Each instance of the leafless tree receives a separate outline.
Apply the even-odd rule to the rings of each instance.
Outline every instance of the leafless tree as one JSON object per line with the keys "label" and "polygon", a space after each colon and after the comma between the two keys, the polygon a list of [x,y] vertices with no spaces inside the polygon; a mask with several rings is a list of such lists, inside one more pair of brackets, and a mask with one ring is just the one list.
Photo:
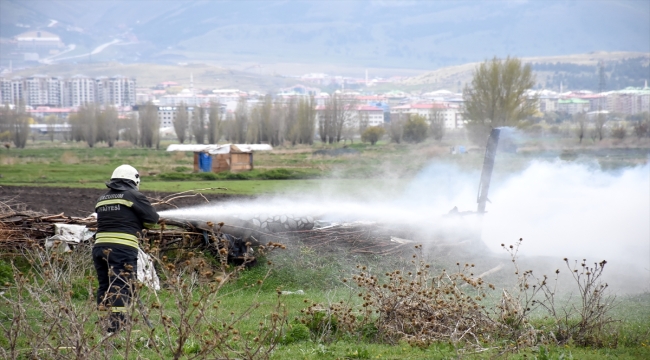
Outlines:
{"label": "leafless tree", "polygon": [[445,124],[444,111],[441,109],[433,107],[430,116],[430,133],[433,138],[438,141],[441,141],[445,134]]}
{"label": "leafless tree", "polygon": [[19,105],[14,109],[5,108],[3,112],[3,118],[2,122],[7,125],[5,127],[11,135],[11,139],[15,147],[19,148],[23,148],[25,147],[31,131],[29,124],[29,118],[25,112],[22,100]]}
{"label": "leafless tree", "polygon": [[70,140],[74,141],[79,142],[84,140],[82,127],[80,115],[77,111],[76,113],[70,114],[68,118],[68,121],[70,125]]}
{"label": "leafless tree", "polygon": [[292,146],[297,144],[299,139],[298,112],[298,103],[296,97],[291,97],[286,103],[283,109],[282,115],[284,119],[284,138],[289,141],[290,141]]}
{"label": "leafless tree", "polygon": [[[285,122],[286,118],[285,114],[286,110],[285,104],[281,100],[277,100],[271,105],[269,105],[269,114],[267,131],[268,133],[268,142],[273,146],[277,146],[284,142],[285,138],[285,130],[286,124]],[[270,95],[269,100],[270,102]]]}
{"label": "leafless tree", "polygon": [[185,142],[186,138],[189,121],[189,117],[188,113],[187,108],[183,102],[177,108],[176,116],[173,121],[174,128],[178,141],[182,144]]}
{"label": "leafless tree", "polygon": [[388,134],[392,142],[398,143],[398,144],[402,142],[404,131],[404,124],[409,115],[397,113],[395,114],[391,114],[390,121],[388,128]]}
{"label": "leafless tree", "polygon": [[247,102],[245,98],[240,98],[236,109],[234,114],[228,119],[226,125],[226,138],[230,141],[236,143],[244,143],[246,140],[246,134],[248,126],[249,120],[249,116]]}
{"label": "leafless tree", "polygon": [[636,136],[640,139],[641,138],[650,136],[650,113],[646,112],[640,114],[639,119],[635,121],[633,127],[633,131]]}
{"label": "leafless tree", "polygon": [[137,117],[133,115],[130,115],[124,119],[120,121],[120,138],[123,140],[128,141],[135,145],[138,145],[139,137],[138,121]]}
{"label": "leafless tree", "polygon": [[12,124],[11,116],[13,116],[13,110],[7,105],[0,105],[0,141],[11,141],[11,122]]}
{"label": "leafless tree", "polygon": [[194,108],[192,115],[191,129],[194,136],[197,144],[204,144],[206,132],[205,123],[205,109],[202,107],[197,105]]}
{"label": "leafless tree", "polygon": [[315,121],[316,115],[314,98],[310,97],[309,99],[303,98],[299,100],[297,111],[297,133],[298,135],[297,139],[298,143],[311,145],[313,143],[315,128]]}
{"label": "leafless tree", "polygon": [[360,135],[362,135],[365,131],[369,124],[369,116],[367,112],[358,111],[359,126],[358,129]]}
{"label": "leafless tree", "polygon": [[211,102],[209,109],[208,134],[208,142],[211,144],[217,144],[221,136],[222,122],[222,117],[220,105],[218,102]]}
{"label": "leafless tree", "polygon": [[92,148],[96,144],[98,137],[99,130],[98,121],[98,111],[97,107],[93,104],[85,104],[79,108],[78,113],[79,121],[81,128],[81,133],[84,141]]}
{"label": "leafless tree", "polygon": [[118,137],[118,116],[117,112],[115,108],[111,106],[107,106],[104,110],[98,113],[98,141],[105,141],[109,147],[113,147],[115,142]]}
{"label": "leafless tree", "polygon": [[250,113],[250,117],[246,131],[246,142],[251,143],[259,143],[262,136],[262,123],[261,106],[258,104],[251,109]]}
{"label": "leafless tree", "polygon": [[576,134],[579,140],[579,143],[582,143],[583,138],[585,137],[586,131],[586,116],[585,114],[581,112],[574,115],[574,122],[575,120],[577,126],[576,130]]}
{"label": "leafless tree", "polygon": [[329,143],[338,142],[341,140],[345,124],[349,122],[353,115],[355,104],[356,104],[354,100],[346,97],[341,94],[334,93],[327,102],[323,113],[319,120],[319,132],[322,143]]}
{"label": "leafless tree", "polygon": [[605,130],[604,126],[607,120],[606,115],[601,112],[600,111],[596,117],[594,124],[594,129],[595,135],[598,139],[600,142],[605,136]]}
{"label": "leafless tree", "polygon": [[160,145],[160,137],[159,130],[160,127],[157,109],[155,105],[150,101],[145,105],[140,107],[139,112],[139,127],[140,139],[139,143],[144,147],[151,148],[155,146],[157,150]]}
{"label": "leafless tree", "polygon": [[49,138],[52,143],[53,141],[55,136],[56,126],[59,122],[57,117],[54,115],[50,115],[45,118],[45,122],[47,126],[47,133]]}

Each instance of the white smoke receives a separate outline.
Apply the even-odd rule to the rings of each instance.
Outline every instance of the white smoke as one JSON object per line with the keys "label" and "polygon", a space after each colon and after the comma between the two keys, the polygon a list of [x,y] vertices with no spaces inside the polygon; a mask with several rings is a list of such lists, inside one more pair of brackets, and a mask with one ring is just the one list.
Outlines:
{"label": "white smoke", "polygon": [[[627,283],[638,284],[638,289],[625,289],[636,292],[647,290],[650,277],[650,165],[645,165],[613,172],[603,171],[597,166],[555,160],[551,161],[534,161],[522,172],[505,177],[499,173],[500,180],[493,179],[485,215],[482,222],[482,240],[496,256],[506,255],[499,244],[513,244],[520,238],[524,238],[520,253],[524,256],[547,256],[556,258],[560,268],[564,257],[580,260],[586,258],[590,264],[607,259],[610,269],[634,274]],[[385,188],[379,190],[368,185],[361,191],[344,191],[325,184],[320,191],[310,194],[301,194],[299,198],[278,197],[226,203],[204,207],[166,211],[160,215],[217,221],[220,215],[238,215],[243,218],[257,216],[290,215],[339,222],[362,220],[417,228],[418,241],[426,241],[429,234],[444,232],[452,240],[478,224],[472,221],[478,216],[443,216],[456,206],[460,212],[475,211],[480,171],[464,171],[452,164],[432,163],[404,188],[393,188],[401,196],[387,195]]]}

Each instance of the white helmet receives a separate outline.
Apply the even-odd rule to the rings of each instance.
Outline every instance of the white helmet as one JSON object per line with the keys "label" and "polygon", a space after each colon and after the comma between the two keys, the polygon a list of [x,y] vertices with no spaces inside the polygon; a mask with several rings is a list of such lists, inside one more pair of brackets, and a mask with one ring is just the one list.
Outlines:
{"label": "white helmet", "polygon": [[124,164],[117,167],[112,174],[111,179],[124,179],[133,181],[139,188],[140,181],[140,177],[138,171],[133,167],[129,165]]}

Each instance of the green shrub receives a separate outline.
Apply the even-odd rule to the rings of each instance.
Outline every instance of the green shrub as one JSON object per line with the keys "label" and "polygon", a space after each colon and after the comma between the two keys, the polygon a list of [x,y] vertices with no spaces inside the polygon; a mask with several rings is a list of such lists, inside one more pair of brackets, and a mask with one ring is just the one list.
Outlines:
{"label": "green shrub", "polygon": [[288,331],[282,339],[281,342],[286,345],[297,342],[306,341],[310,340],[310,331],[308,327],[300,323],[295,323],[290,325]]}
{"label": "green shrub", "polygon": [[13,281],[13,270],[11,265],[8,261],[0,259],[0,287],[4,286],[5,283],[12,283]]}
{"label": "green shrub", "polygon": [[184,166],[178,166],[173,169],[175,172],[184,173],[192,171],[192,169],[188,167]]}
{"label": "green shrub", "polygon": [[218,174],[210,172],[202,172],[196,174],[196,177],[200,179],[200,180],[211,181],[219,180],[219,178]]}
{"label": "green shrub", "polygon": [[407,142],[415,143],[419,143],[425,140],[427,136],[427,132],[428,128],[426,121],[422,116],[416,115],[410,117],[406,122],[404,126],[404,130],[403,139]]}
{"label": "green shrub", "polygon": [[370,142],[371,145],[375,145],[383,136],[385,132],[384,128],[379,126],[371,126],[366,129],[363,133],[361,137],[362,141],[365,142]]}
{"label": "green shrub", "polygon": [[176,173],[163,173],[158,176],[159,179],[169,181],[188,181],[193,179],[192,174]]}
{"label": "green shrub", "polygon": [[265,172],[261,175],[264,179],[279,180],[289,179],[292,177],[292,173],[289,170],[280,168],[282,169],[275,169],[269,170]]}

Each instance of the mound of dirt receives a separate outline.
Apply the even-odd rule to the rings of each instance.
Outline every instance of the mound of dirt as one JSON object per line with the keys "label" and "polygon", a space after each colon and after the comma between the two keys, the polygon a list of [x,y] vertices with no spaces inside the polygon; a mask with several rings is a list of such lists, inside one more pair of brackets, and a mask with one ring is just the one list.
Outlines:
{"label": "mound of dirt", "polygon": [[[63,213],[68,216],[79,217],[85,217],[94,212],[94,207],[98,199],[106,190],[99,189],[42,187],[0,186],[0,206],[4,206],[19,210],[27,210],[47,214],[56,214]],[[187,207],[196,205],[207,204],[204,198],[196,196],[176,199],[172,203],[178,207]],[[219,202],[239,198],[246,199],[252,197],[243,195],[217,194],[202,194],[210,202]],[[172,194],[168,193],[142,191],[152,202]],[[155,207],[159,211],[172,208],[172,206],[162,204]]]}

